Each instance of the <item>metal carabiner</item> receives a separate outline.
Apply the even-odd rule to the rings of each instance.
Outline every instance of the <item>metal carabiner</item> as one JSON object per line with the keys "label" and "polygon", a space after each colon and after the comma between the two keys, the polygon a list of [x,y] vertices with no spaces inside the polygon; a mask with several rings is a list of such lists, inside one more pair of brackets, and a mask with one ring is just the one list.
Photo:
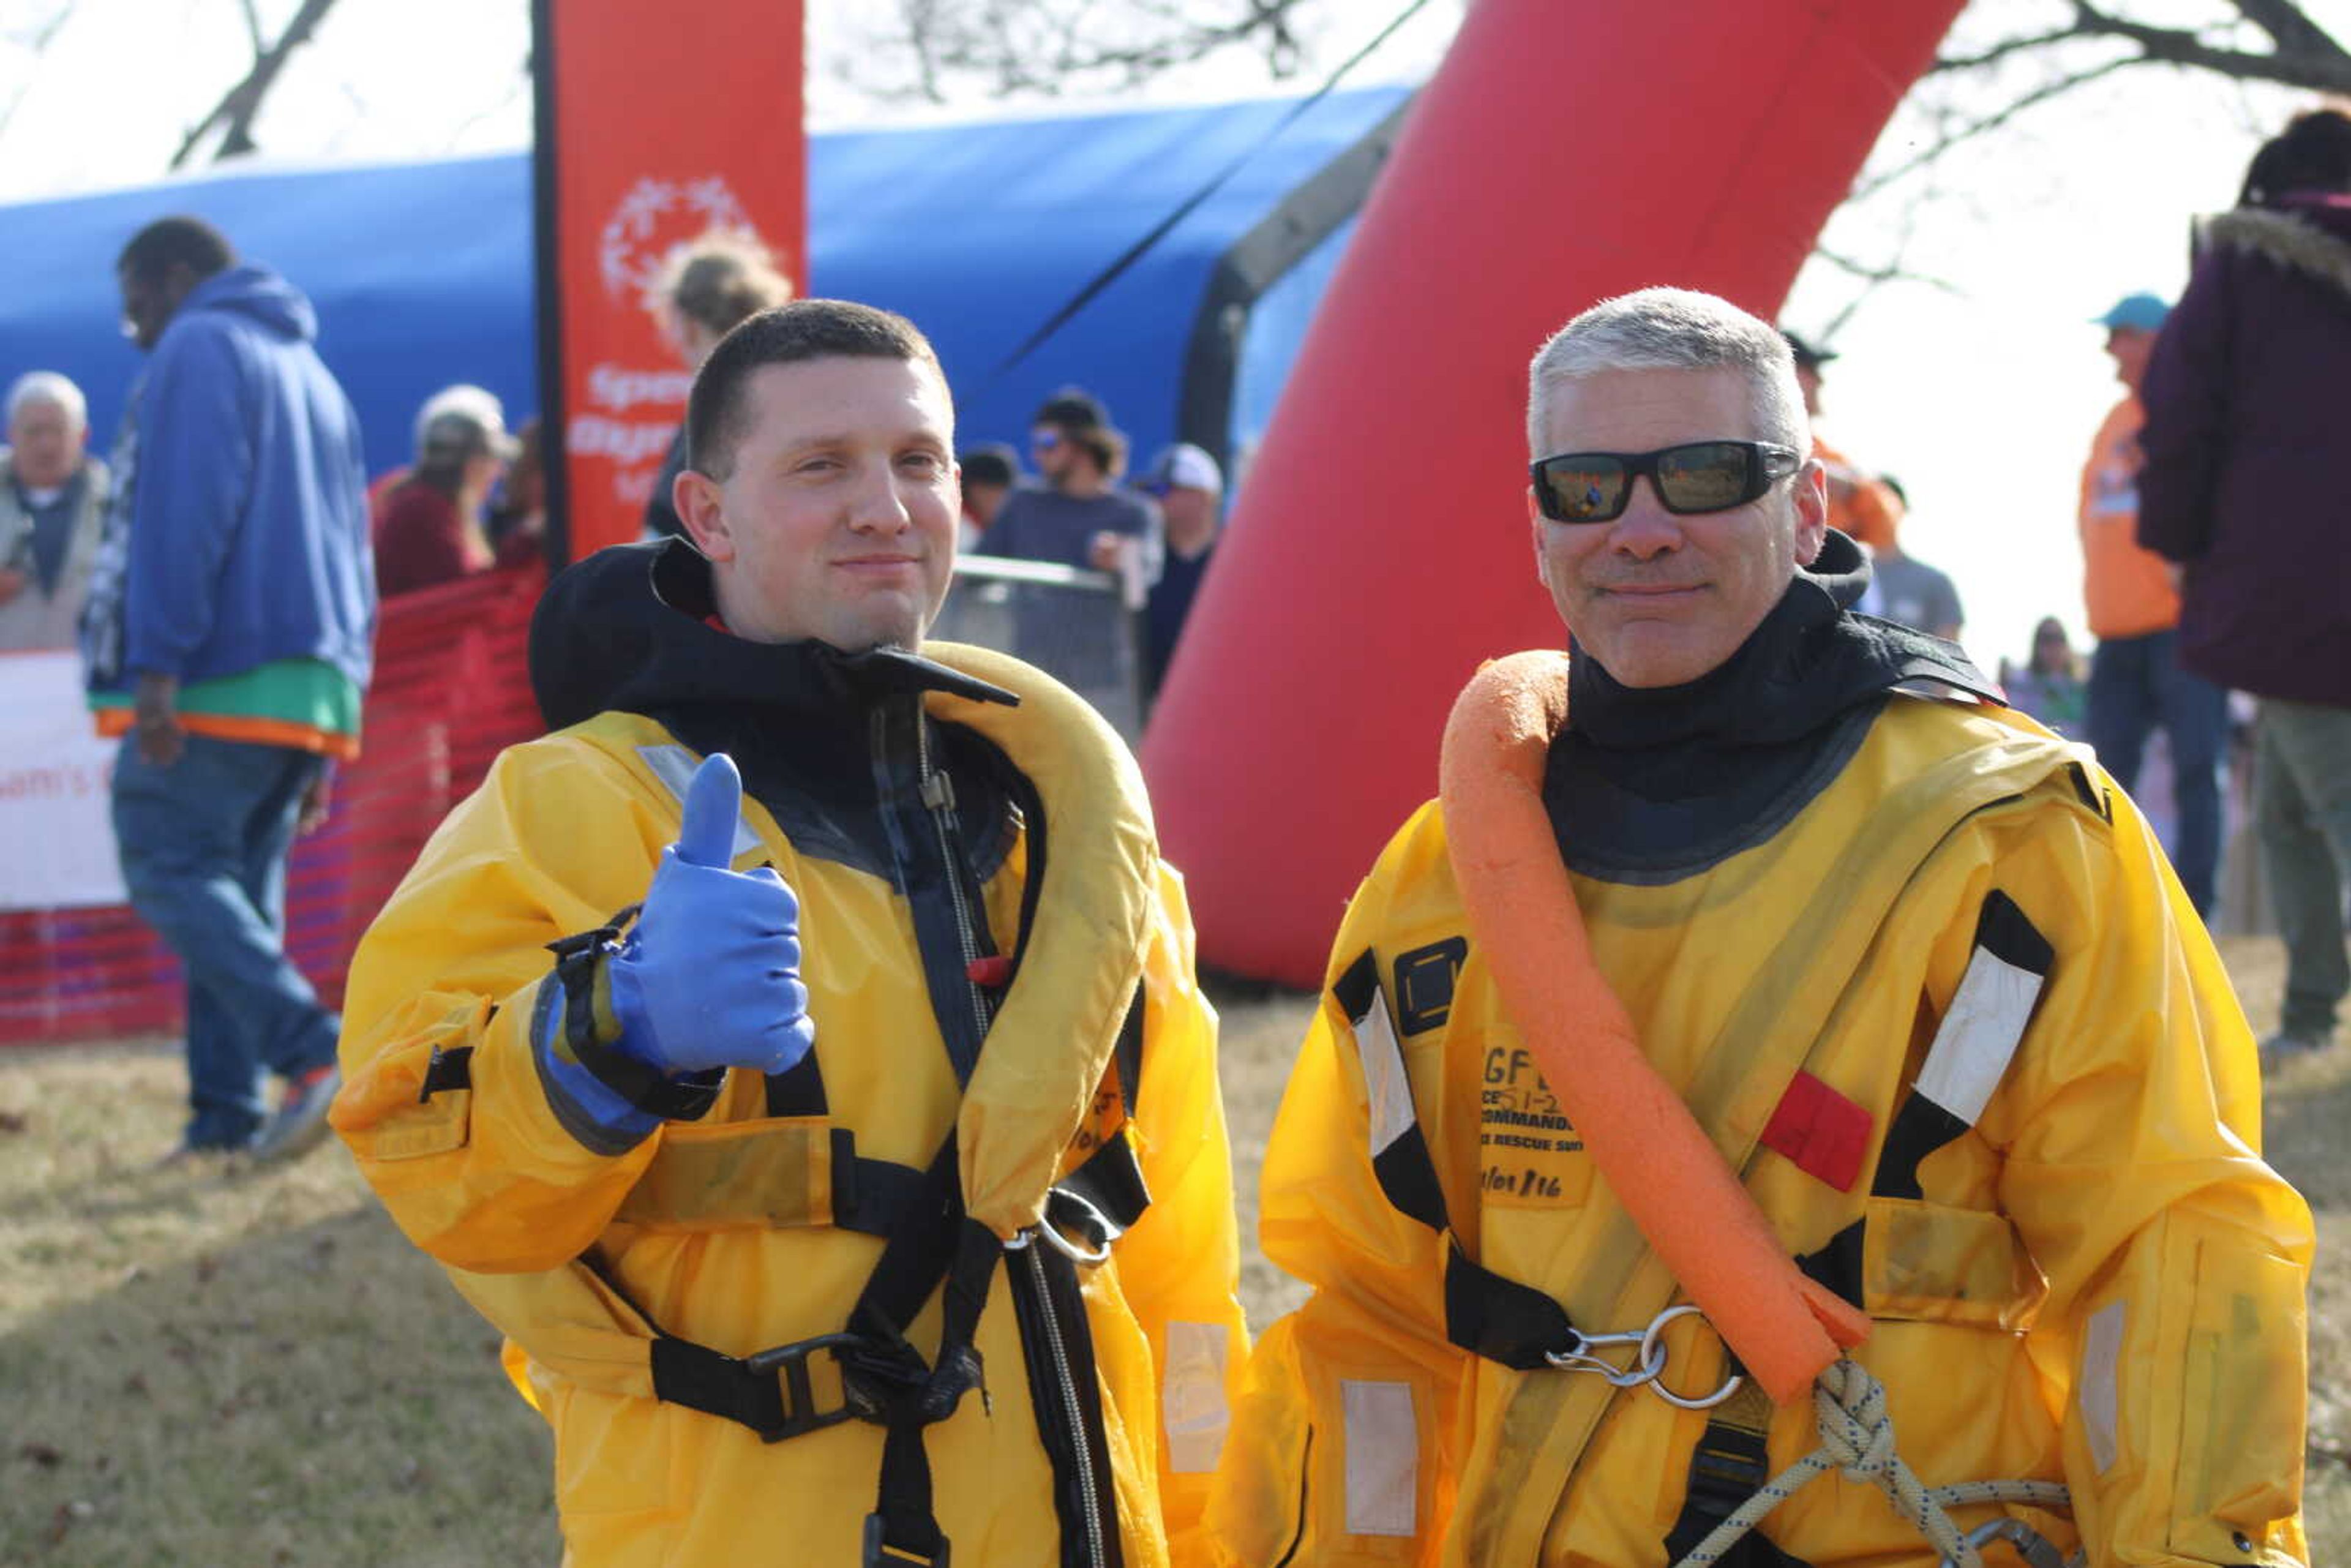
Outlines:
{"label": "metal carabiner", "polygon": [[[2009,1517],[1988,1521],[1969,1531],[1965,1538],[1967,1545],[1978,1551],[1996,1540],[2005,1540],[2014,1546],[2030,1568],[2066,1568],[2064,1558],[2055,1546],[2020,1519]],[[1941,1568],[1956,1568],[1955,1559],[1942,1558]]]}
{"label": "metal carabiner", "polygon": [[[1662,1336],[1667,1326],[1678,1319],[1700,1312],[1694,1303],[1683,1303],[1663,1310],[1645,1330],[1614,1333],[1580,1334],[1570,1350],[1544,1353],[1545,1361],[1558,1370],[1595,1372],[1615,1387],[1627,1388],[1646,1385],[1659,1399],[1682,1409],[1709,1409],[1728,1400],[1743,1385],[1743,1376],[1733,1373],[1715,1392],[1696,1397],[1678,1395],[1659,1381],[1670,1356]],[[1635,1364],[1623,1371],[1588,1353],[1602,1346],[1637,1346]]]}
{"label": "metal carabiner", "polygon": [[[1666,1385],[1658,1375],[1653,1374],[1648,1381],[1651,1391],[1667,1403],[1679,1408],[1696,1410],[1711,1408],[1730,1398],[1744,1383],[1742,1375],[1729,1374],[1721,1386],[1709,1395],[1693,1397],[1678,1395]],[[1686,1302],[1667,1308],[1653,1321],[1642,1336],[1642,1360],[1647,1364],[1654,1348],[1659,1374],[1663,1371],[1667,1355],[1661,1338],[1665,1326],[1683,1316],[1700,1314],[1698,1305]]]}
{"label": "metal carabiner", "polygon": [[[1646,1332],[1635,1331],[1618,1333],[1590,1334],[1578,1333],[1573,1346],[1568,1350],[1543,1353],[1545,1362],[1558,1370],[1596,1373],[1614,1387],[1631,1387],[1652,1382],[1664,1368],[1664,1352],[1662,1346],[1653,1344]],[[1641,1352],[1635,1366],[1624,1371],[1585,1352],[1602,1346],[1637,1346]]]}

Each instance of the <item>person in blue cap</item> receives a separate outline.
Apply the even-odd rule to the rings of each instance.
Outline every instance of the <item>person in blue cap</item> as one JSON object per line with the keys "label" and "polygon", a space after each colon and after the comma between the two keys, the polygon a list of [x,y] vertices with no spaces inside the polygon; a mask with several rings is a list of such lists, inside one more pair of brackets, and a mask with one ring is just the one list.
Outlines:
{"label": "person in blue cap", "polygon": [[2180,606],[2176,568],[2137,542],[2140,432],[2145,417],[2138,392],[2169,306],[2154,293],[2137,292],[2126,296],[2093,322],[2106,330],[2106,350],[2126,391],[2101,424],[2083,474],[2078,513],[2088,626],[2097,640],[2087,688],[2085,734],[2102,763],[2126,790],[2136,792],[2148,737],[2158,727],[2168,737],[2178,823],[2171,846],[2175,868],[2198,913],[2210,917],[2214,903],[2221,835],[2220,773],[2227,729],[2227,692],[2182,667],[2177,647]]}

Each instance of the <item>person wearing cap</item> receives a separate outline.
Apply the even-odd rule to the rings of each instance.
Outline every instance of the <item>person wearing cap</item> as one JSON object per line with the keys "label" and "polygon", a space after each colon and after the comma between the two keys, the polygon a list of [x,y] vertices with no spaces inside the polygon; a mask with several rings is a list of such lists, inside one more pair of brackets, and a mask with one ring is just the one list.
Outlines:
{"label": "person wearing cap", "polygon": [[1149,499],[1116,486],[1128,456],[1125,437],[1109,423],[1105,409],[1092,395],[1071,388],[1046,400],[1033,418],[1029,451],[1045,486],[1017,490],[1008,497],[981,540],[986,554],[1114,572],[1123,570],[1131,555],[1145,584],[1156,580],[1161,536],[1159,510]]}
{"label": "person wearing cap", "polygon": [[[1265,1255],[1313,1293],[1259,1337],[1212,1493],[1208,1521],[1228,1563],[1630,1568],[1708,1561],[1754,1568],[1916,1568],[1970,1559],[1996,1529],[2032,1563],[2290,1566],[2308,1561],[2301,1516],[2310,1208],[2259,1156],[2261,1099],[2252,1038],[2219,957],[2136,809],[2079,750],[2005,708],[1956,646],[1852,612],[1870,563],[1827,519],[1789,348],[1768,324],[1708,294],[1656,287],[1597,303],[1545,342],[1529,367],[1527,538],[1562,631],[1475,674],[1443,734],[1437,794],[1398,828],[1352,898],[1266,1151],[1259,1210]],[[1960,1496],[1935,1517],[1887,1462]]]}
{"label": "person wearing cap", "polygon": [[481,387],[460,384],[437,392],[421,410],[416,424],[416,459],[407,476],[382,494],[374,517],[373,531],[379,591],[387,596],[405,594],[491,569],[496,559],[483,521],[492,494],[519,445],[507,432],[499,399]]}
{"label": "person wearing cap", "polygon": [[1841,356],[1790,329],[1782,328],[1795,361],[1797,381],[1811,425],[1812,455],[1823,465],[1829,497],[1829,526],[1876,553],[1893,543],[1902,508],[1899,499],[1880,478],[1860,467],[1821,434],[1821,398],[1823,366]]}
{"label": "person wearing cap", "polygon": [[1199,586],[1208,569],[1221,526],[1222,474],[1214,457],[1196,444],[1178,443],[1163,449],[1137,486],[1156,499],[1163,519],[1165,549],[1159,578],[1151,589],[1146,609],[1146,691],[1155,695],[1165,679]]}
{"label": "person wearing cap", "polygon": [[2211,915],[2223,833],[2220,780],[2227,732],[2227,692],[2182,666],[2178,643],[2180,604],[2174,567],[2137,540],[2142,381],[2169,307],[2158,296],[2139,291],[2126,296],[2092,323],[2105,329],[2105,350],[2126,391],[2101,423],[2081,477],[2078,515],[2087,624],[2097,642],[2092,655],[2084,736],[2107,770],[2126,790],[2137,790],[2148,737],[2158,728],[2168,737],[2178,824],[2172,861],[2199,914]]}
{"label": "person wearing cap", "polygon": [[2197,264],[2147,363],[2138,540],[2184,569],[2178,658],[2194,674],[2258,697],[2252,814],[2273,907],[2288,955],[2282,1013],[2264,1051],[2273,1061],[2328,1047],[2351,982],[2343,915],[2351,856],[2351,531],[2346,521],[2344,460],[2351,445],[2351,114],[2333,107],[2300,114],[2255,154],[2234,209],[2201,222]]}
{"label": "person wearing cap", "polygon": [[[174,1155],[245,1153],[287,1157],[318,1143],[335,1085],[338,1020],[285,952],[285,869],[294,838],[323,818],[331,761],[357,757],[362,697],[371,673],[376,607],[360,432],[348,398],[315,350],[319,323],[310,302],[273,269],[238,262],[230,242],[203,220],[175,215],[145,225],[126,243],[115,267],[127,335],[150,358],[130,397],[111,465],[117,481],[81,623],[82,653],[99,731],[124,737],[111,777],[113,822],[130,902],[180,957],[188,984],[186,1040],[192,1112]],[[286,1085],[274,1111],[263,1093],[271,1075]]]}

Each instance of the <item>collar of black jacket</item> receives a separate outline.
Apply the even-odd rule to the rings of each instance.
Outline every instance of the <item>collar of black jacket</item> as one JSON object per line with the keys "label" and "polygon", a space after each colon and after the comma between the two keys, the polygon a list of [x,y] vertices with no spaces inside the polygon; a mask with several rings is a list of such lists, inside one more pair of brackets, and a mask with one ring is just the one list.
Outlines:
{"label": "collar of black jacket", "polygon": [[1893,687],[1921,682],[1953,687],[1995,703],[2001,696],[1956,644],[1852,611],[1869,585],[1870,564],[1857,544],[1832,529],[1812,567],[1798,570],[1781,601],[1728,661],[1690,683],[1669,687],[1631,688],[1617,682],[1586,649],[1573,648],[1570,679],[1570,727],[1594,745],[1606,749],[1637,750],[1703,740],[1728,746],[1770,746],[1813,733],[1853,707]]}
{"label": "collar of black jacket", "polygon": [[535,695],[549,728],[560,729],[608,710],[650,713],[708,705],[758,707],[807,717],[835,717],[891,695],[941,691],[984,702],[1018,704],[1015,695],[906,650],[886,647],[851,653],[817,641],[767,644],[731,635],[708,623],[716,608],[710,563],[684,539],[673,539],[605,549],[566,569],[554,579],[533,616],[528,663]]}

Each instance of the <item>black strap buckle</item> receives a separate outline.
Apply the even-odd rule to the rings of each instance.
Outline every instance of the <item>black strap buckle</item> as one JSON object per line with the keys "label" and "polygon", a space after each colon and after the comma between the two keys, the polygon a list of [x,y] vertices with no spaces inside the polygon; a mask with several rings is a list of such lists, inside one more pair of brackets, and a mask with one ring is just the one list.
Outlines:
{"label": "black strap buckle", "polygon": [[819,1410],[807,1363],[810,1356],[820,1351],[831,1354],[847,1376],[844,1354],[865,1344],[861,1335],[835,1333],[768,1349],[744,1358],[743,1364],[750,1374],[765,1376],[780,1373],[781,1418],[778,1425],[755,1427],[763,1442],[771,1444],[844,1422],[854,1414],[847,1401],[833,1410]]}
{"label": "black strap buckle", "polygon": [[950,1558],[949,1542],[943,1534],[937,1534],[935,1548],[927,1553],[908,1548],[890,1546],[884,1540],[885,1521],[879,1511],[867,1515],[864,1524],[862,1568],[949,1568]]}

